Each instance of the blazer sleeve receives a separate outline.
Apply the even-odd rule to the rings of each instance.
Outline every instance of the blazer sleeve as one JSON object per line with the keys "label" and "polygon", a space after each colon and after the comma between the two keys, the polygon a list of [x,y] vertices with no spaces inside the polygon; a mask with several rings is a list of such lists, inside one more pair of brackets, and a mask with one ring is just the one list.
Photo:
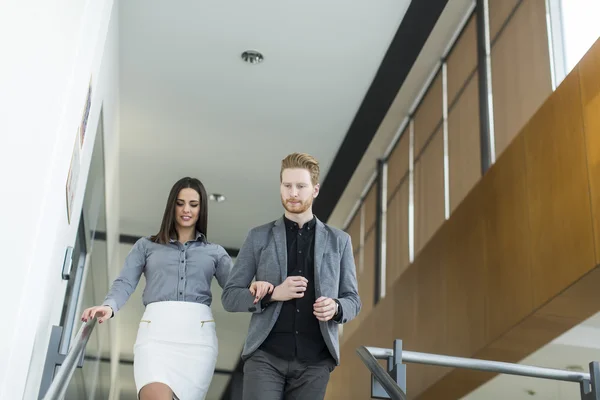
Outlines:
{"label": "blazer sleeve", "polygon": [[257,264],[253,241],[255,234],[252,229],[247,236],[239,252],[228,279],[223,289],[221,298],[224,309],[229,312],[242,312],[261,313],[264,309],[260,303],[254,304],[254,297],[250,292],[249,287],[256,274]]}
{"label": "blazer sleeve", "polygon": [[346,238],[345,243],[341,258],[340,271],[339,294],[337,299],[340,304],[342,312],[341,319],[333,322],[342,323],[346,323],[354,319],[359,313],[362,306],[358,291],[358,287],[355,263],[350,236],[345,234]]}

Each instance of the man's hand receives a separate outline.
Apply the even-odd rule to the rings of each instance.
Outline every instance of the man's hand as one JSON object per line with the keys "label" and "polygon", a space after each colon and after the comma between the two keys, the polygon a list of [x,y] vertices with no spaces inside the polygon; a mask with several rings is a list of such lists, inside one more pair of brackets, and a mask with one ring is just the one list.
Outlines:
{"label": "man's hand", "polygon": [[271,283],[263,281],[253,281],[249,289],[252,295],[255,296],[254,304],[256,304],[268,293],[272,293],[274,288],[274,287]]}
{"label": "man's hand", "polygon": [[331,320],[337,312],[337,303],[333,299],[326,297],[319,297],[316,301],[313,306],[314,310],[314,314],[319,321],[325,322]]}
{"label": "man's hand", "polygon": [[297,298],[302,298],[307,287],[308,280],[301,276],[292,276],[287,278],[284,282],[274,288],[271,299],[275,301],[286,301]]}

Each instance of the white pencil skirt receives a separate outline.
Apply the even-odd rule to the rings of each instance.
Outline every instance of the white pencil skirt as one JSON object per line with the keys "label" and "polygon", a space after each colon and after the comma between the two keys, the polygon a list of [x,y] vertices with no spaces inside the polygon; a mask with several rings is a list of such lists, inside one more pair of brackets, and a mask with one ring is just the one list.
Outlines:
{"label": "white pencil skirt", "polygon": [[139,326],[137,337],[134,347],[134,377],[138,394],[145,385],[152,383],[162,383],[169,386],[178,400],[201,400],[205,398],[214,373],[218,351],[218,343],[212,313],[210,307],[196,303],[170,301],[152,303],[147,306]]}

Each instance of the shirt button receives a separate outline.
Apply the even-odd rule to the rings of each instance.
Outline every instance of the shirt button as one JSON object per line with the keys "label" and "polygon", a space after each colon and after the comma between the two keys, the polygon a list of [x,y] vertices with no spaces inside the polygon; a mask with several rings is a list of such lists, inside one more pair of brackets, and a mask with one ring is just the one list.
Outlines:
{"label": "shirt button", "polygon": [[300,249],[299,253],[301,254],[302,252]]}
{"label": "shirt button", "polygon": [[182,249],[181,252],[184,253],[185,253],[185,250]]}
{"label": "shirt button", "polygon": [[298,308],[297,310],[296,310],[298,314],[300,311]]}
{"label": "shirt button", "polygon": [[178,293],[181,295],[184,293],[180,292]]}
{"label": "shirt button", "polygon": [[184,263],[184,260],[181,260],[181,263]]}
{"label": "shirt button", "polygon": [[299,273],[302,273],[302,270],[299,270]]}
{"label": "shirt button", "polygon": [[295,334],[298,334],[298,331],[295,331]]}
{"label": "shirt button", "polygon": [[185,278],[182,277],[179,279],[183,280]]}

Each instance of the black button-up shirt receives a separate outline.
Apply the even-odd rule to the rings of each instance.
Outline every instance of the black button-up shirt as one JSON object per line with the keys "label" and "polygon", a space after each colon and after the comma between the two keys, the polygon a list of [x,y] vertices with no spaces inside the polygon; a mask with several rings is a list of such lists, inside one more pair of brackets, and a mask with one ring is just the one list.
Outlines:
{"label": "black button-up shirt", "polygon": [[283,302],[280,314],[271,332],[262,345],[262,349],[278,357],[288,360],[295,358],[303,361],[316,362],[331,356],[321,333],[318,320],[314,314],[313,306],[316,300],[316,295],[314,281],[314,252],[316,217],[308,222],[300,229],[297,223],[284,217],[286,229],[287,253],[287,268],[288,276],[303,276],[308,280],[307,289],[303,297]]}

